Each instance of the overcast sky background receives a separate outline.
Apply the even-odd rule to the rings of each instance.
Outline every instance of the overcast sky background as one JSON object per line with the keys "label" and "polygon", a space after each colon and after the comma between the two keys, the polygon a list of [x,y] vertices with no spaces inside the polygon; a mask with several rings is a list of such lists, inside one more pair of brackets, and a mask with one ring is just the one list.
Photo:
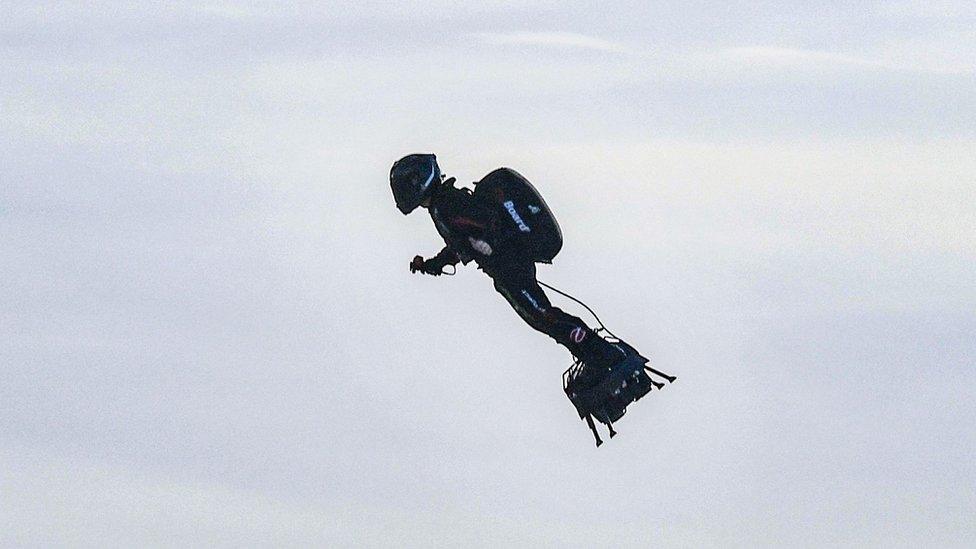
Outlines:
{"label": "overcast sky background", "polygon": [[[976,274],[976,11],[972,2],[617,2],[606,4],[494,0],[461,6],[453,2],[215,3],[2,2],[0,21],[0,545],[54,545],[705,546],[973,546],[976,542]],[[614,330],[680,381],[631,407],[615,439],[597,450],[560,386],[570,354],[524,324],[472,265],[450,279],[409,275],[410,257],[435,254],[442,244],[424,212],[405,218],[395,209],[386,179],[391,162],[410,152],[436,152],[444,171],[467,184],[502,164],[519,170],[540,188],[562,224],[566,246],[539,277],[586,300]]]}

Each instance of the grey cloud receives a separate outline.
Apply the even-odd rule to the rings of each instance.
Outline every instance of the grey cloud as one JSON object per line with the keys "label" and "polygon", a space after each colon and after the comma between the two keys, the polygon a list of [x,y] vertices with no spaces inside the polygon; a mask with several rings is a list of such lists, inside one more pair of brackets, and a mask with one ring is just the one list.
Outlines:
{"label": "grey cloud", "polygon": [[[695,56],[750,44],[790,44],[805,51],[834,51],[871,59],[914,42],[872,22],[878,13],[845,6],[694,6],[623,4],[616,11],[497,2],[473,14],[445,4],[409,4],[389,14],[378,4],[310,13],[273,10],[267,4],[181,5],[150,11],[129,4],[16,6],[3,24],[0,148],[0,485],[0,544],[152,545],[161,544],[540,545],[773,545],[965,545],[975,538],[968,510],[973,507],[973,310],[973,89],[970,75],[848,70],[742,69]],[[447,172],[469,182],[500,165],[513,166],[538,185],[562,222],[567,246],[539,276],[591,303],[612,328],[681,379],[628,411],[616,438],[597,452],[559,387],[570,355],[524,325],[475,268],[437,279],[409,275],[407,261],[441,247],[428,219],[397,213],[386,180],[392,159],[420,150],[436,152]],[[651,53],[627,56],[567,48],[512,48],[463,39],[475,33],[509,34],[527,29],[561,29]],[[929,52],[943,51],[953,22],[925,22]],[[429,17],[440,25],[432,38],[416,30]]]}

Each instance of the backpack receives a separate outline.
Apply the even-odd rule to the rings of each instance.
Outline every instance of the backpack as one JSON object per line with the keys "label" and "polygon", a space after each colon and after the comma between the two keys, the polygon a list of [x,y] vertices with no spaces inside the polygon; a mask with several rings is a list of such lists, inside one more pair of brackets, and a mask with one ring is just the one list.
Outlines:
{"label": "backpack", "polygon": [[542,197],[530,182],[517,172],[508,168],[500,168],[491,172],[475,184],[474,196],[492,209],[492,220],[490,230],[492,240],[499,242],[536,262],[550,263],[561,249],[563,242],[561,231],[555,218]]}

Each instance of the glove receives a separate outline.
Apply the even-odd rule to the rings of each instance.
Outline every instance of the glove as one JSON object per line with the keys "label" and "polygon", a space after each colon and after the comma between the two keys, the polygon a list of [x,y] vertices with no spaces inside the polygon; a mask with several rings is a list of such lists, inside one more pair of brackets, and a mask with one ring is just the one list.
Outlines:
{"label": "glove", "polygon": [[427,261],[424,260],[423,257],[418,255],[414,257],[410,264],[410,269],[411,273],[422,272],[422,273],[434,276],[438,276],[442,274],[441,269]]}
{"label": "glove", "polygon": [[418,255],[413,258],[410,264],[409,268],[411,273],[415,273],[423,270],[423,266],[424,260],[422,256]]}

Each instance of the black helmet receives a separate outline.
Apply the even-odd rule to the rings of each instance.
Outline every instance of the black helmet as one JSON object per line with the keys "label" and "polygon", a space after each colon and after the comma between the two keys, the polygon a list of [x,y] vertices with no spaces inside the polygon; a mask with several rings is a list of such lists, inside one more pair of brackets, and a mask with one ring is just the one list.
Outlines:
{"label": "black helmet", "polygon": [[398,209],[405,215],[417,208],[433,191],[436,186],[441,183],[441,173],[434,154],[411,154],[395,162],[391,169],[390,176],[391,186]]}

